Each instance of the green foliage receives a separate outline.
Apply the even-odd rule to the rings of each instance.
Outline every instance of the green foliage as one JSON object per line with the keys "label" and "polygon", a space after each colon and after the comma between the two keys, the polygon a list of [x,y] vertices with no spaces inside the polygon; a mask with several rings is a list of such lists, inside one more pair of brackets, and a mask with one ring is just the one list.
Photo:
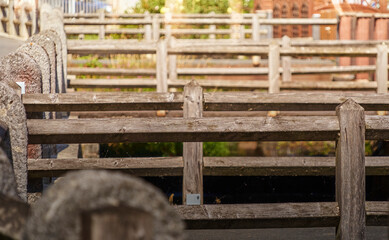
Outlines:
{"label": "green foliage", "polygon": [[212,12],[219,13],[227,13],[227,10],[229,6],[228,0],[184,0],[183,3],[184,8],[183,13],[208,13]]}
{"label": "green foliage", "polygon": [[135,7],[130,10],[132,11],[125,11],[128,12],[140,13],[144,13],[147,11],[150,13],[160,13],[160,11],[165,4],[165,0],[140,0],[136,5]]}

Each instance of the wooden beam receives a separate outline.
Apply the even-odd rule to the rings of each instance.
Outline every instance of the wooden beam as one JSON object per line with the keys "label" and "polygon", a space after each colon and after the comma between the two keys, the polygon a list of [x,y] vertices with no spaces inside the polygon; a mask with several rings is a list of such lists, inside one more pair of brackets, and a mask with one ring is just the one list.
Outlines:
{"label": "wooden beam", "polygon": [[182,109],[183,103],[183,97],[181,93],[162,93],[150,92],[140,93],[118,92],[104,92],[100,93],[96,92],[74,92],[76,93],[54,94],[28,94],[22,95],[24,105],[27,112],[61,111],[116,111],[139,110],[177,110]]}
{"label": "wooden beam", "polygon": [[[301,227],[305,228],[314,227],[336,227],[339,221],[339,210],[336,202],[318,202],[314,203],[276,203],[254,204],[218,204],[195,206],[174,206],[185,221],[188,229],[234,229],[257,228],[280,228]],[[366,202],[367,220],[370,226],[387,226],[388,214],[388,202]]]}
{"label": "wooden beam", "polygon": [[[344,82],[322,81],[295,81],[293,82],[280,82],[280,86],[281,90],[343,90],[348,91],[376,91],[377,87],[377,82],[360,82],[356,81]],[[126,79],[71,79],[69,85],[70,86],[76,88],[136,88],[141,87],[150,88],[155,88],[156,84],[156,79],[143,79],[134,78],[130,79]],[[242,89],[268,89],[268,82],[263,80],[229,80],[221,79],[223,80],[211,79],[197,79],[196,81],[204,88]],[[168,80],[168,85],[171,87],[183,87],[190,81],[185,79],[179,79],[176,81]]]}
{"label": "wooden beam", "polygon": [[168,80],[167,62],[168,58],[167,49],[167,40],[163,39],[158,40],[157,49],[157,55],[156,70],[157,88],[157,92],[168,92],[168,85],[167,78]]}
{"label": "wooden beam", "polygon": [[[193,195],[195,194],[199,195],[198,203],[201,204],[203,203],[203,142],[183,142],[183,159],[184,163],[183,176],[183,203],[186,205],[197,205],[197,203],[193,203],[188,196],[189,194]],[[203,112],[203,92],[201,86],[194,81],[192,81],[184,87],[184,118],[190,119],[193,118],[202,118]]]}
{"label": "wooden beam", "polygon": [[278,44],[276,43],[271,43],[269,46],[269,60],[268,73],[269,87],[268,92],[271,93],[279,93],[280,91],[279,80],[280,82],[280,70],[279,72],[280,65],[280,48]]}
{"label": "wooden beam", "polygon": [[[339,129],[338,121],[336,117],[328,116],[321,116],[319,117],[280,117],[272,118],[268,117],[238,118],[193,118],[189,119],[173,118],[165,118],[162,122],[160,118],[122,119],[96,119],[40,120],[32,119],[27,122],[30,144],[63,143],[100,143],[123,142],[191,142],[218,141],[286,141],[309,140],[335,140]],[[379,137],[386,137],[389,132],[389,124],[385,125],[383,123],[389,120],[382,117],[376,120],[380,121],[379,126],[383,125],[379,130],[383,132]]]}
{"label": "wooden beam", "polygon": [[228,229],[267,228],[274,227],[280,228],[291,227],[331,227],[337,224],[339,217],[339,211],[335,202],[318,202],[314,203],[278,203],[256,204],[221,204],[190,206],[174,206],[185,221],[188,229],[211,229],[215,228]]}
{"label": "wooden beam", "polygon": [[71,68],[67,68],[67,71],[68,75],[99,75],[120,76],[155,76],[156,74],[156,70],[154,69],[132,69],[104,68],[94,68],[80,67],[82,68],[74,67],[69,67]]}
{"label": "wooden beam", "polygon": [[365,118],[364,109],[353,100],[349,99],[337,107],[336,111],[339,119],[340,131],[340,136],[336,148],[336,199],[339,205],[340,217],[340,221],[337,228],[336,239],[365,239],[366,225],[365,198],[366,198],[365,187]]}
{"label": "wooden beam", "polygon": [[[203,176],[335,176],[335,157],[203,157],[204,165]],[[45,177],[60,176],[68,171],[75,170],[106,169],[124,171],[136,176],[146,177],[149,176],[183,176],[183,157],[143,157],[141,158],[78,158],[56,159],[28,159],[28,169],[30,178],[38,178]],[[372,157],[366,156],[366,175],[370,176],[389,175],[389,161],[388,157]]]}
{"label": "wooden beam", "polygon": [[98,19],[64,19],[63,22],[65,26],[68,25],[144,25],[151,24],[151,20],[139,19],[106,19],[102,20]]}
{"label": "wooden beam", "polygon": [[388,50],[387,46],[383,44],[384,45],[377,45],[377,49],[376,68],[376,73],[377,89],[377,93],[387,93],[388,91],[387,85],[388,75]]}
{"label": "wooden beam", "polygon": [[[245,92],[215,92],[204,94],[204,111],[269,111],[273,110],[282,111],[334,111],[336,106],[344,102],[347,98],[351,98],[363,107],[368,111],[374,111],[385,110],[389,108],[389,95],[384,94],[346,93],[317,93],[313,92],[295,93],[282,93],[276,94]],[[133,92],[75,92],[77,93],[53,94],[26,94],[22,95],[22,100],[27,112],[62,111],[130,111],[167,110],[182,110],[184,98],[181,93]]]}
{"label": "wooden beam", "polygon": [[[67,43],[68,48],[67,49],[69,54],[156,54],[156,42],[142,42],[130,40],[68,40]],[[108,29],[105,33],[109,33]]]}

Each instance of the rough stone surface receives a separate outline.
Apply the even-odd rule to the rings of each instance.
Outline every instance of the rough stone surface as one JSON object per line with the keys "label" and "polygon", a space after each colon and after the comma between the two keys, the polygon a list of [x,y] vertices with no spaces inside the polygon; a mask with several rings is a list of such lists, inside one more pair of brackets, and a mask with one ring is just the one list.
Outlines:
{"label": "rough stone surface", "polygon": [[0,81],[0,121],[4,123],[8,128],[10,140],[9,141],[11,150],[5,149],[8,159],[11,160],[15,176],[18,194],[22,200],[26,201],[27,197],[27,145],[28,141],[27,136],[27,129],[26,116],[24,106],[20,98],[14,90],[10,87],[4,81]]}
{"label": "rough stone surface", "polygon": [[66,175],[43,193],[42,198],[32,207],[31,216],[28,221],[26,229],[26,239],[37,239],[41,240],[52,239],[80,239],[81,235],[81,212],[119,206],[135,208],[146,212],[150,214],[154,217],[154,240],[183,239],[183,233],[184,225],[175,211],[168,203],[166,199],[158,189],[142,180],[127,175],[105,171],[78,171]]}
{"label": "rough stone surface", "polygon": [[18,196],[16,184],[14,174],[11,163],[10,162],[6,154],[1,147],[0,150],[0,195],[8,196],[9,197],[18,198]]}
{"label": "rough stone surface", "polygon": [[[37,62],[25,52],[17,52],[8,55],[0,60],[0,81],[8,82],[8,85],[15,89],[15,90],[19,88],[15,82],[25,82],[26,88],[26,93],[42,93],[42,76],[41,69]],[[41,158],[41,149],[40,145],[28,145],[28,156],[32,158]],[[43,114],[35,113],[28,116],[31,118],[43,118]],[[34,49],[42,54],[44,53],[43,49],[36,45]],[[50,87],[49,82],[46,82],[45,87],[48,94]],[[40,58],[40,59],[44,59],[44,56]],[[46,77],[47,80],[47,74]]]}
{"label": "rough stone surface", "polygon": [[[34,92],[27,92],[27,90],[26,89],[26,93],[50,93],[51,85],[51,71],[50,60],[48,55],[45,50],[41,46],[36,43],[32,42],[27,42],[17,49],[17,52],[24,53],[26,54],[35,61],[38,65],[40,69],[41,73],[41,79],[38,80],[42,83],[41,84],[42,88],[38,89],[39,88],[30,89],[29,87],[30,91],[34,89]],[[26,88],[28,87],[27,84],[29,83],[26,83]],[[39,82],[35,84],[39,85]]]}
{"label": "rough stone surface", "polygon": [[6,196],[0,194],[0,239],[22,239],[23,234],[27,220],[29,208],[28,204],[19,200],[19,199]]}
{"label": "rough stone surface", "polygon": [[41,71],[39,66],[30,56],[25,53],[17,52],[8,55],[0,60],[0,70],[1,72],[0,77],[0,81],[4,81],[8,83],[8,85],[12,87],[16,85],[17,86],[15,82],[25,82],[26,88],[26,93],[36,93],[41,92],[42,87],[41,78]]}
{"label": "rough stone surface", "polygon": [[63,92],[62,93],[66,92],[66,79],[64,74],[66,70],[66,66],[63,65],[63,61],[62,44],[61,40],[57,32],[53,30],[46,30],[39,33],[45,36],[54,42],[56,50],[56,59],[57,77],[59,85],[59,92]]}
{"label": "rough stone surface", "polygon": [[40,33],[38,34],[33,36],[26,41],[26,43],[32,44],[36,44],[43,48],[47,55],[49,60],[49,64],[46,64],[50,66],[50,88],[51,93],[58,93],[59,86],[57,78],[56,69],[56,52],[55,43],[50,39],[46,36]]}
{"label": "rough stone surface", "polygon": [[[48,30],[52,30],[56,32],[59,36],[61,40],[62,46],[62,50],[63,64],[66,68],[67,64],[67,41],[66,34],[64,30],[63,21],[63,15],[61,11],[57,9],[52,9],[51,5],[46,4],[42,4],[40,11],[41,10],[40,14],[41,24],[40,29],[41,31]],[[67,79],[67,75],[66,71],[64,71],[64,75],[65,79]],[[67,85],[66,82],[65,80],[65,85]]]}

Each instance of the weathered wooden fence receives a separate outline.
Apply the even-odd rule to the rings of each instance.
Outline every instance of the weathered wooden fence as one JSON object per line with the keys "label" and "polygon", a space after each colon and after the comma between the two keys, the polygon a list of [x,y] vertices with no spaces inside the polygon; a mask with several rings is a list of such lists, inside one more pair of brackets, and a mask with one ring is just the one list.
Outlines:
{"label": "weathered wooden fence", "polygon": [[[385,116],[365,116],[364,111],[388,109],[386,94],[363,95],[359,94],[302,94],[292,93],[278,94],[250,93],[202,93],[201,87],[193,82],[185,87],[184,93],[84,93],[45,95],[23,95],[23,101],[27,111],[82,111],[176,110],[183,108],[184,118],[81,119],[75,120],[28,120],[29,138],[30,143],[64,143],[161,142],[184,141],[184,157],[161,158],[79,159],[29,159],[29,173],[37,177],[61,174],[65,171],[79,169],[114,169],[127,171],[140,176],[183,176],[184,206],[177,206],[177,209],[186,221],[189,228],[233,228],[337,226],[344,240],[347,235],[362,234],[365,224],[362,220],[358,221],[350,216],[361,216],[357,219],[367,219],[367,225],[386,225],[387,203],[381,202],[369,202],[365,204],[364,180],[366,175],[385,174],[389,170],[388,159],[384,157],[366,157],[366,165],[364,153],[364,139],[384,140],[388,137],[389,118]],[[307,203],[232,205],[202,205],[202,175],[243,175],[252,176],[273,175],[336,175],[337,203]],[[260,141],[325,140],[337,141],[337,149],[336,158],[305,157],[301,158],[225,158],[219,157],[203,158],[202,145],[194,142],[213,141]],[[202,118],[202,111],[266,111],[275,110],[286,111],[317,110],[336,110],[337,116],[261,117],[210,117]]]}
{"label": "weathered wooden fence", "polygon": [[[65,14],[65,21],[66,31],[68,35],[90,34],[94,35],[98,34],[100,39],[104,39],[106,35],[111,34],[141,34],[145,41],[158,40],[162,34],[167,38],[171,36],[192,35],[206,35],[211,39],[215,39],[217,35],[222,36],[228,35],[232,39],[246,39],[248,35],[253,40],[258,41],[262,38],[272,38],[273,34],[272,25],[313,25],[317,27],[321,25],[337,25],[337,19],[304,18],[286,19],[273,19],[271,11],[260,11],[254,14],[196,14],[167,14],[163,15],[159,14],[123,14],[119,15],[111,14],[106,14],[102,11],[98,14]],[[201,29],[187,26],[208,26]],[[132,28],[122,28],[116,26],[134,26]],[[216,26],[227,26],[227,28],[219,28]],[[106,26],[115,26],[117,27],[104,27]],[[143,26],[143,28],[138,27]]]}
{"label": "weathered wooden fence", "polygon": [[25,3],[23,4],[17,9],[14,8],[14,0],[10,0],[6,1],[2,0],[0,3],[0,19],[1,23],[0,28],[0,34],[3,33],[12,36],[16,37],[20,37],[26,39],[31,36],[37,32],[37,19],[35,6]]}
{"label": "weathered wooden fence", "polygon": [[[157,87],[158,92],[162,85],[164,90],[170,87],[183,87],[188,81],[181,80],[177,77],[194,76],[242,76],[246,75],[253,76],[268,75],[268,81],[250,80],[243,81],[229,80],[212,80],[202,79],[198,80],[203,87],[211,87],[257,89],[270,89],[277,92],[281,89],[353,90],[376,90],[380,93],[387,92],[387,60],[383,57],[387,55],[387,48],[385,42],[371,41],[292,41],[287,37],[283,37],[284,44],[280,47],[281,42],[263,42],[259,43],[251,42],[212,41],[206,42],[201,41],[179,40],[172,38],[168,41],[162,39],[157,42],[139,43],[129,40],[77,41],[68,40],[68,53],[73,54],[156,54],[156,69],[118,69],[96,68],[69,68],[67,72],[71,75],[150,76],[156,76],[156,79],[123,78],[119,79],[70,79],[70,86],[79,88],[84,87]],[[176,55],[205,55],[209,56],[218,55],[237,55],[260,56],[268,59],[268,67],[232,68],[177,68]],[[353,57],[360,56],[377,57],[376,65],[356,66],[291,67],[291,57],[338,57],[347,56]],[[359,72],[376,72],[375,81],[365,82],[323,82],[291,81],[292,75],[321,74],[332,74],[357,73]]]}

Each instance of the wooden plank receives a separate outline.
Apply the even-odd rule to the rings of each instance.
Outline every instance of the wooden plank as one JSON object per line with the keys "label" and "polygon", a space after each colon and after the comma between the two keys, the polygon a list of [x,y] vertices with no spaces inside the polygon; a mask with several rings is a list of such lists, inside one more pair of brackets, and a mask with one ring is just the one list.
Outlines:
{"label": "wooden plank", "polygon": [[[338,121],[335,116],[322,117],[278,117],[274,118],[266,117],[244,118],[209,118],[205,119],[199,118],[184,119],[176,118],[165,118],[162,122],[160,118],[122,119],[97,119],[89,120],[85,119],[57,120],[38,120],[32,119],[27,122],[29,133],[29,144],[43,143],[100,143],[123,142],[191,142],[218,141],[272,141],[317,140],[335,140],[339,129]],[[384,128],[389,129],[389,124]],[[380,117],[378,121],[383,121]]]}
{"label": "wooden plank", "polygon": [[158,40],[157,49],[157,54],[156,59],[157,57],[156,66],[156,70],[157,88],[157,92],[168,92],[168,85],[167,78],[168,80],[167,62],[168,58],[167,49],[167,41],[163,39]]}
{"label": "wooden plank", "polygon": [[236,75],[244,76],[247,75],[267,75],[269,71],[268,72],[268,68],[254,68],[250,67],[252,68],[178,68],[177,70],[177,74],[182,76],[186,76],[188,75],[193,76],[202,75],[200,76],[215,75],[223,76]]}
{"label": "wooden plank", "polygon": [[[99,32],[99,29],[89,28],[82,27],[84,28],[65,27],[65,33],[68,35],[90,34],[96,34],[96,36]],[[145,29],[131,29],[122,28],[118,29],[106,29],[105,32],[107,34],[143,34],[145,33]],[[82,41],[86,41],[85,40],[82,40]],[[86,40],[87,41],[89,41],[90,40]]]}
{"label": "wooden plank", "polygon": [[247,92],[215,92],[211,93],[204,93],[205,111],[269,111],[273,110],[282,111],[334,111],[336,107],[350,97],[352,99],[369,111],[376,111],[379,109],[388,109],[389,105],[389,96],[385,94],[348,93],[317,93],[313,92],[281,93],[275,94]]}
{"label": "wooden plank", "polygon": [[[339,131],[339,123],[336,117],[330,116],[312,116],[308,117],[296,116],[287,116],[283,117],[257,117],[245,118],[241,117],[231,118],[184,119],[178,118],[166,118],[162,122],[160,118],[120,119],[104,119],[44,120],[31,119],[27,121],[30,144],[67,143],[100,143],[123,142],[191,142],[218,141],[298,141],[309,140],[314,141],[335,140]],[[389,139],[389,116],[366,116],[366,140],[384,140]]]}
{"label": "wooden plank", "polygon": [[68,54],[156,54],[156,44],[152,42],[148,43],[143,43],[139,44],[139,42],[135,42],[131,40],[117,40],[113,41],[109,40],[68,40],[67,44],[68,48]]}
{"label": "wooden plank", "polygon": [[[285,82],[289,82],[292,80],[291,63],[291,57],[289,56],[285,56],[281,58],[282,62],[282,81]],[[282,39],[282,48],[289,48],[290,46],[290,39],[289,37],[285,35]]]}
{"label": "wooden plank", "polygon": [[[313,92],[297,93],[283,93],[275,94],[248,92],[215,92],[204,94],[204,106],[206,111],[269,111],[273,110],[282,111],[334,111],[336,107],[350,97],[368,111],[374,111],[385,110],[389,108],[389,96],[385,94],[347,93],[317,93]],[[167,110],[181,110],[183,105],[183,97],[182,93],[133,92],[75,92],[77,93],[54,94],[26,94],[22,95],[22,100],[27,112],[62,111],[130,111]]]}
{"label": "wooden plank", "polygon": [[142,25],[151,24],[151,20],[139,19],[106,19],[102,20],[98,19],[64,19],[63,22],[65,26],[68,25]]}
{"label": "wooden plank", "polygon": [[[183,176],[183,203],[187,205],[193,204],[187,198],[188,194],[200,194],[199,204],[203,204],[203,142],[183,142],[183,159],[184,163]],[[203,91],[200,85],[194,81],[192,81],[184,87],[184,106],[183,110],[184,114],[184,118],[202,118],[203,108]]]}
{"label": "wooden plank", "polygon": [[271,93],[279,93],[280,91],[279,81],[280,79],[280,73],[279,69],[280,65],[280,49],[278,44],[276,43],[271,43],[269,46],[269,70],[268,74],[269,86],[268,92]]}
{"label": "wooden plank", "polygon": [[[169,60],[168,62],[169,66],[169,80],[176,81],[177,79],[177,56],[175,55],[170,55],[168,56]],[[175,37],[171,37],[169,40],[169,46],[170,48],[174,48],[176,43],[176,41]]]}
{"label": "wooden plank", "polygon": [[[280,82],[280,86],[281,90],[332,90],[355,91],[376,91],[377,87],[377,83],[371,81],[367,82],[351,81],[347,82],[321,81],[297,81],[293,82]],[[151,88],[155,88],[156,84],[156,79],[140,79],[136,78],[128,79],[70,79],[69,86],[76,88]],[[242,89],[268,89],[268,82],[263,80],[247,80],[203,79],[197,79],[196,81],[204,88]],[[176,81],[168,80],[168,85],[171,87],[182,87],[190,81],[182,78]]]}
{"label": "wooden plank", "polygon": [[381,45],[377,45],[377,49],[376,68],[376,72],[377,89],[377,93],[387,93],[388,91],[387,85],[388,75],[388,50],[387,45],[383,44]]}
{"label": "wooden plank", "polygon": [[[204,157],[203,175],[206,176],[335,176],[335,157]],[[183,157],[143,157],[141,158],[77,158],[55,159],[28,159],[28,170],[30,178],[35,178],[59,176],[68,171],[77,170],[104,169],[124,171],[136,176],[146,177],[149,176],[183,176]],[[381,176],[389,174],[389,161],[388,157],[372,157],[366,156],[366,176]]]}
{"label": "wooden plank", "polygon": [[337,228],[336,239],[365,239],[366,223],[365,200],[366,195],[365,190],[365,118],[364,109],[354,101],[349,99],[337,107],[336,111],[339,119],[340,131],[340,136],[336,148],[336,199],[339,205],[340,217],[340,221]]}
{"label": "wooden plank", "polygon": [[255,204],[220,204],[189,206],[185,206],[179,205],[174,207],[185,221],[188,229],[211,229],[215,228],[224,229],[268,228],[273,227],[281,228],[288,227],[331,227],[337,224],[339,217],[339,211],[335,202],[318,202],[314,203],[277,203]]}
{"label": "wooden plank", "polygon": [[115,92],[105,92],[101,93],[97,92],[75,92],[77,93],[55,94],[27,94],[22,96],[25,108],[27,112],[61,111],[116,111],[139,110],[173,110],[182,109],[183,103],[183,97],[181,93],[157,93],[153,92],[143,93]]}
{"label": "wooden plank", "polygon": [[[105,26],[103,25],[102,24],[99,28],[99,40],[104,40],[105,38]],[[104,20],[105,16],[104,15],[104,10],[101,10],[100,8],[99,13],[99,20],[105,21]]]}
{"label": "wooden plank", "polygon": [[[388,108],[389,102],[388,96],[380,94],[362,94],[352,93],[348,94],[344,93],[337,94],[323,93],[282,93],[273,95],[265,93],[227,92],[217,92],[213,93],[205,93],[205,111],[268,111],[272,110],[293,111],[332,111],[347,98],[351,98],[360,104],[367,110],[372,111],[383,110]],[[56,111],[111,111],[154,110],[160,109],[173,110],[181,110],[183,103],[183,97],[181,93],[157,93],[153,92],[139,93],[134,93],[118,92],[112,93],[102,92],[87,93],[48,94],[26,94],[22,96],[25,107],[27,112]]]}
{"label": "wooden plank", "polygon": [[69,67],[71,68],[67,68],[67,73],[70,75],[99,75],[120,76],[149,76],[156,75],[156,70],[154,69],[130,69],[108,68],[91,68],[83,67],[79,68],[75,67]]}
{"label": "wooden plank", "polygon": [[[277,228],[300,227],[306,228],[311,227],[335,227],[339,221],[339,210],[336,202],[318,202],[314,203],[276,203],[254,204],[220,204],[193,206],[174,206],[185,221],[188,229],[233,229],[256,228]],[[370,226],[387,226],[388,214],[388,202],[366,202],[367,220]]]}

